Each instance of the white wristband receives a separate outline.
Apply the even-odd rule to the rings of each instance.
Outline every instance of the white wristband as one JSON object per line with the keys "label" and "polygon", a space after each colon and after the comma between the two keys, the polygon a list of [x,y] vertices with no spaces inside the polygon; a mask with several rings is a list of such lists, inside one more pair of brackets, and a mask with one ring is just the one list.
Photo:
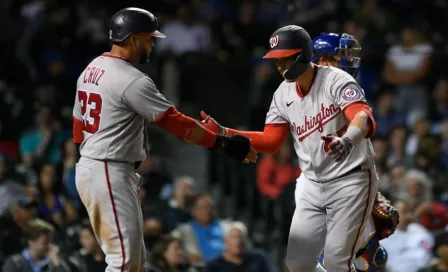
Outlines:
{"label": "white wristband", "polygon": [[363,139],[363,131],[358,127],[350,124],[347,130],[343,136],[349,138],[352,142],[354,144],[359,144]]}

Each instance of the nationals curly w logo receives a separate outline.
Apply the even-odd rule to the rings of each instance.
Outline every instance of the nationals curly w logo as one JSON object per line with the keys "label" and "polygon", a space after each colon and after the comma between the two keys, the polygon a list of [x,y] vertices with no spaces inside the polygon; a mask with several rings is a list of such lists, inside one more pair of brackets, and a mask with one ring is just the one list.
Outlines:
{"label": "nationals curly w logo", "polygon": [[273,48],[277,46],[279,41],[279,39],[278,35],[275,36],[270,38],[269,43],[270,41],[270,47]]}

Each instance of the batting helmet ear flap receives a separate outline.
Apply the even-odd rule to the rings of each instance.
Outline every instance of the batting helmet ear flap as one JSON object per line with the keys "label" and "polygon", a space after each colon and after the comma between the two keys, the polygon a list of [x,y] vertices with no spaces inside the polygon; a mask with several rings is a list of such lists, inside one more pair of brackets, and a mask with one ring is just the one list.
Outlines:
{"label": "batting helmet ear flap", "polygon": [[310,62],[307,57],[306,59],[302,53],[300,53],[295,59],[295,60],[290,68],[285,70],[283,74],[283,76],[287,82],[292,82],[296,80],[307,68],[310,64]]}

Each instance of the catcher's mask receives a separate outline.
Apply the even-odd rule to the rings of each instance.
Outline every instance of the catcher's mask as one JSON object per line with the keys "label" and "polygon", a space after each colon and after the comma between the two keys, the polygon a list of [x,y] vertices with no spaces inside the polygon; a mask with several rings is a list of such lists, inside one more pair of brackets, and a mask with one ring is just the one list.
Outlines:
{"label": "catcher's mask", "polygon": [[361,51],[362,49],[357,39],[355,39],[353,35],[351,35],[344,33],[341,35],[333,33],[326,33],[316,37],[313,41],[313,57],[312,61],[315,62],[322,57],[334,56],[340,58],[339,63],[339,68],[349,73],[354,77],[356,77],[356,74],[360,66],[361,58]]}

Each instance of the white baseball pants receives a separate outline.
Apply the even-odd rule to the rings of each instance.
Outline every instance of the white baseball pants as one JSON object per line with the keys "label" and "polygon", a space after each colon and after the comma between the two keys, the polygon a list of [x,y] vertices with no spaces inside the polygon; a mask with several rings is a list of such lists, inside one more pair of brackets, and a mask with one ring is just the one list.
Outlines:
{"label": "white baseball pants", "polygon": [[336,272],[350,272],[357,250],[362,243],[361,237],[364,231],[367,221],[370,216],[377,190],[378,178],[375,170],[362,170],[325,183],[320,183],[307,179],[303,174],[298,179],[295,193],[296,207],[291,226],[287,250],[286,263],[290,272],[313,272],[316,267],[316,260],[323,249],[325,253],[325,267],[327,271]]}
{"label": "white baseball pants", "polygon": [[146,260],[146,254],[143,236],[143,221],[141,208],[138,193],[141,177],[134,171],[134,166],[126,163],[116,162],[107,162],[94,160],[82,157],[76,165],[76,184],[78,192],[83,203],[86,208],[96,237],[102,249],[106,256],[107,267],[105,272],[139,272],[144,271],[144,267]]}

